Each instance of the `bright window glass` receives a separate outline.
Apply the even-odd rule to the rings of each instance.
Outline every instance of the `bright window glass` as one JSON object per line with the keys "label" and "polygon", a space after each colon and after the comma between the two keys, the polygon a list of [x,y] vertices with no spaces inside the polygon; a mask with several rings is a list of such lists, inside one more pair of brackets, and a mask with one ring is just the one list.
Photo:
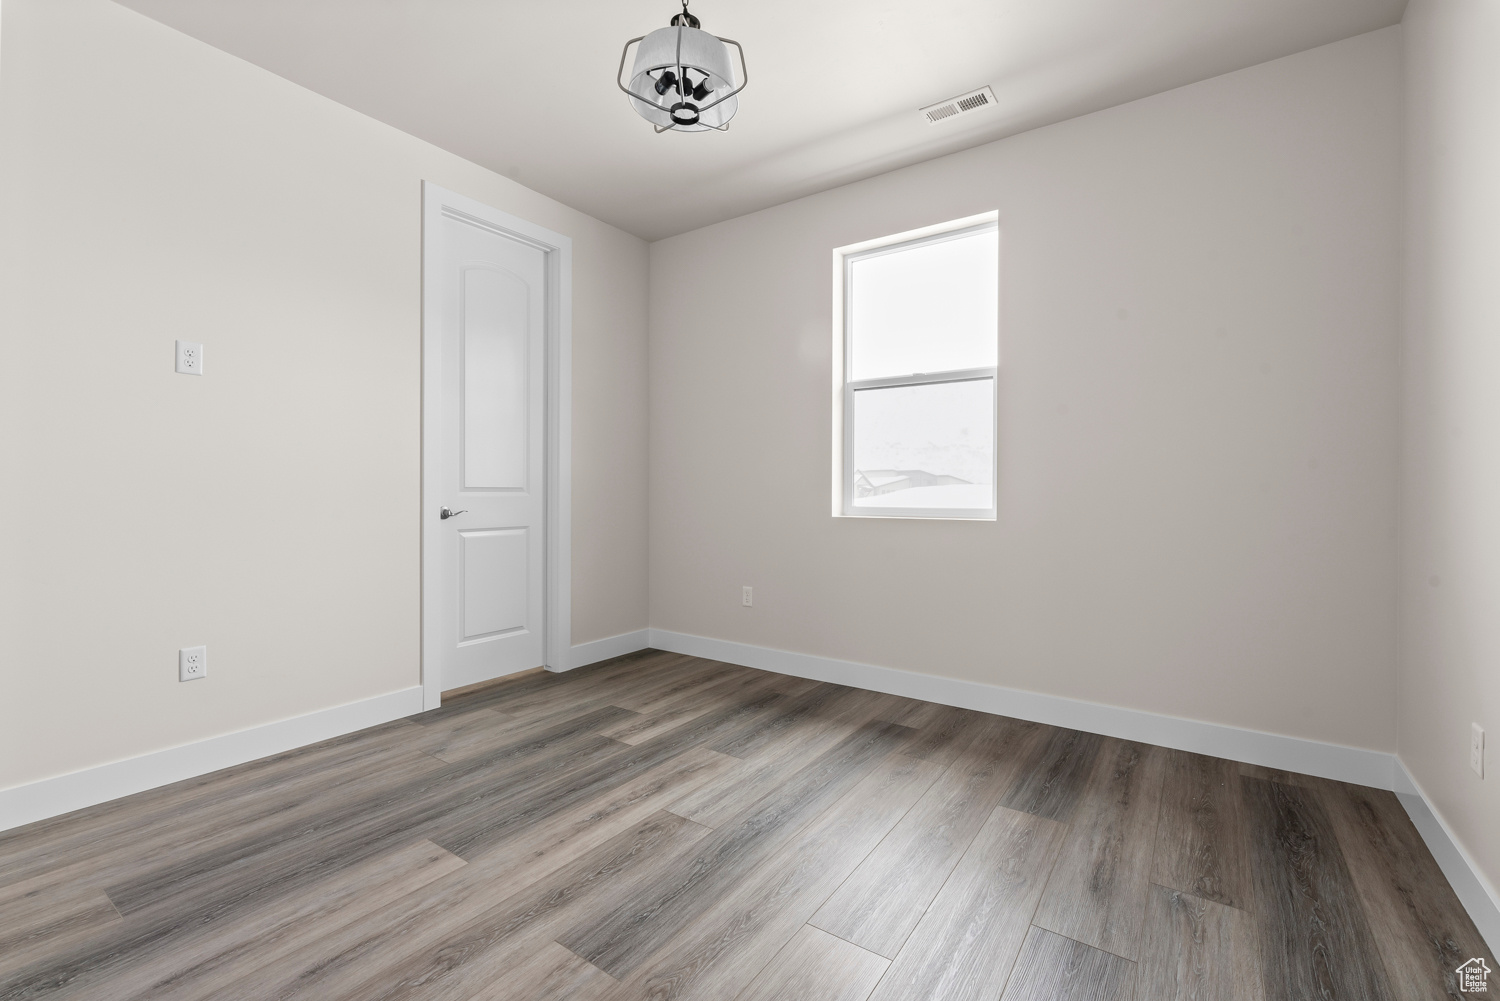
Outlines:
{"label": "bright window glass", "polygon": [[850,268],[852,380],[997,366],[998,242],[994,229],[854,259]]}
{"label": "bright window glass", "polygon": [[988,509],[991,505],[994,462],[993,437],[993,378],[866,389],[854,391],[854,502],[860,506],[887,508],[906,507],[954,509]]}
{"label": "bright window glass", "polygon": [[844,348],[842,510],[845,515],[993,518],[995,506],[995,386],[998,357],[998,230],[992,222],[844,255]]}

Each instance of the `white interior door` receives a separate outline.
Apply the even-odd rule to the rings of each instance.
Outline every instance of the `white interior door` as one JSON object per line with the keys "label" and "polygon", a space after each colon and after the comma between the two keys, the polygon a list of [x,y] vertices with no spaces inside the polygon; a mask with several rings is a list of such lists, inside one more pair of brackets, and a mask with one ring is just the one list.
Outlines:
{"label": "white interior door", "polygon": [[428,374],[427,386],[439,399],[426,401],[425,447],[436,452],[424,470],[424,631],[436,634],[424,637],[424,688],[435,671],[441,691],[543,665],[546,652],[547,480],[547,408],[548,250],[518,236],[463,213],[443,212],[426,225],[425,278],[426,362],[439,370]]}

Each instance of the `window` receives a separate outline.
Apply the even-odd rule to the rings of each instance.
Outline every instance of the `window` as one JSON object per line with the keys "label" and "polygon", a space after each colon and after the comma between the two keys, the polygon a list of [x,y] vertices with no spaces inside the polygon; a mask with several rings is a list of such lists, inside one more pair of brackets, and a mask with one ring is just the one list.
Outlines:
{"label": "window", "polygon": [[998,358],[998,227],[993,216],[835,252],[842,286],[841,374],[838,400],[836,513],[852,516],[994,519],[995,515],[996,431],[995,389]]}

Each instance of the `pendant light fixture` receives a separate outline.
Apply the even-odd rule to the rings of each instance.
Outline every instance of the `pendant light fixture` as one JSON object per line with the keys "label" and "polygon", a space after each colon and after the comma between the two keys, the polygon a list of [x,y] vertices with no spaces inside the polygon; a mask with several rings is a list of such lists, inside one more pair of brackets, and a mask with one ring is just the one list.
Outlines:
{"label": "pendant light fixture", "polygon": [[[660,133],[669,130],[689,132],[712,130],[724,131],[738,109],[737,94],[744,89],[747,78],[742,46],[732,39],[720,38],[702,30],[699,19],[688,11],[688,0],[682,0],[682,13],[673,16],[669,26],[626,42],[617,74],[617,85],[629,96],[632,107]],[[631,46],[639,43],[628,82],[622,77]],[[740,69],[738,86],[727,46],[733,45],[739,53]]]}

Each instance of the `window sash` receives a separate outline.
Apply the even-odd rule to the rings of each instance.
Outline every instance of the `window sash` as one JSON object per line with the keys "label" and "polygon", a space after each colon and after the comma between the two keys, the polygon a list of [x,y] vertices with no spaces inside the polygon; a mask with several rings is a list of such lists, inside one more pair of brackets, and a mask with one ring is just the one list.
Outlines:
{"label": "window sash", "polygon": [[[852,517],[909,517],[963,519],[993,519],[996,511],[998,423],[997,367],[990,367],[864,380],[857,382],[845,381],[843,393],[843,461],[841,514]],[[991,381],[991,454],[992,472],[990,505],[982,508],[901,508],[885,506],[860,506],[854,496],[854,394],[862,390],[922,386],[966,381]]]}
{"label": "window sash", "polygon": [[[842,266],[842,384],[842,477],[840,514],[849,517],[891,517],[994,520],[997,509],[998,471],[998,366],[905,375],[853,381],[853,312],[851,304],[853,265],[858,260],[902,251],[998,229],[998,222],[991,220],[980,223],[843,255]],[[859,506],[854,499],[854,393],[860,390],[924,385],[991,379],[991,505],[984,508],[907,508]]]}

